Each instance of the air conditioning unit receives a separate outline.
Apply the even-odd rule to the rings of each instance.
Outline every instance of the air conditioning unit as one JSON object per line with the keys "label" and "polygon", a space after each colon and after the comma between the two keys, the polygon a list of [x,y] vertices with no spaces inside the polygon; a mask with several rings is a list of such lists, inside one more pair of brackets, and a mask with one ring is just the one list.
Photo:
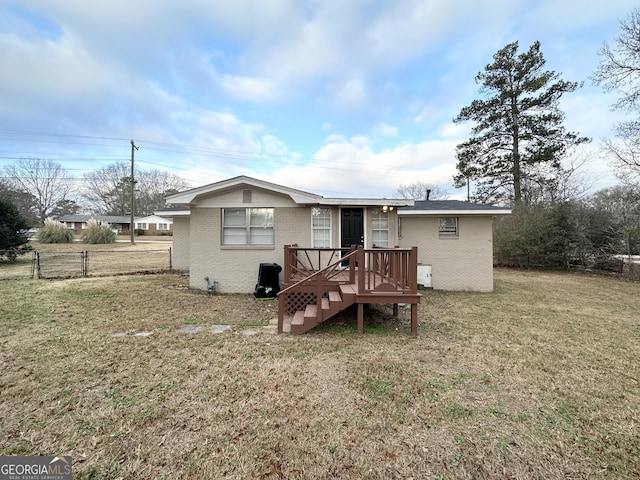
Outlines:
{"label": "air conditioning unit", "polygon": [[425,288],[432,288],[432,265],[425,265],[419,264],[417,267],[417,284]]}

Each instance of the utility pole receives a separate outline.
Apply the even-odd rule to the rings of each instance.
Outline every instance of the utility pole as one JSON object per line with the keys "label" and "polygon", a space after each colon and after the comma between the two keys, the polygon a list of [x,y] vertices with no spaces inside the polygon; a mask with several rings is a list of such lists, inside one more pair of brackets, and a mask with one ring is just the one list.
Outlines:
{"label": "utility pole", "polygon": [[131,161],[130,194],[130,209],[131,207],[130,216],[130,240],[131,244],[135,244],[134,235],[134,202],[135,196],[134,194],[135,190],[134,167],[134,152],[140,148],[135,145],[134,140],[131,140]]}

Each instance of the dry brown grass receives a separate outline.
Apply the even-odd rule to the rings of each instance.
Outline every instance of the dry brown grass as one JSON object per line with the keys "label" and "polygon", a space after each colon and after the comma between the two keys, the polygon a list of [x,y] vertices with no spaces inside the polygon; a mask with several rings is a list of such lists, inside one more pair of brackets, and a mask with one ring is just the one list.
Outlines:
{"label": "dry brown grass", "polygon": [[[131,244],[127,238],[119,237],[118,242],[109,244],[85,244],[78,241],[67,244],[49,244],[41,243],[35,240],[29,241],[33,251],[18,258],[17,262],[0,262],[0,280],[11,279],[27,279],[37,276],[36,270],[42,278],[60,278],[77,277],[83,275],[83,264],[86,269],[85,275],[95,276],[114,275],[125,273],[132,273],[160,271],[170,269],[170,248],[172,248],[172,238],[168,236],[148,236],[146,237],[137,237],[135,243]],[[35,266],[34,252],[38,252],[39,271]],[[88,255],[87,261],[83,263],[83,255]]]}
{"label": "dry brown grass", "polygon": [[[639,285],[609,278],[497,270],[494,294],[424,292],[419,338],[409,338],[407,313],[399,322],[388,318],[388,312],[370,311],[368,334],[354,334],[353,319],[346,315],[320,331],[299,337],[273,334],[273,327],[255,327],[275,319],[277,304],[244,295],[209,296],[186,288],[187,280],[176,275],[93,278],[68,280],[0,282],[0,418],[0,450],[2,454],[72,454],[76,479],[307,478],[439,479],[462,478],[593,478],[632,479],[640,472],[639,395],[640,322],[638,311]],[[234,325],[230,332],[215,335],[207,329],[218,322]],[[198,333],[178,333],[184,324],[201,326]],[[240,335],[246,327],[260,331],[256,336]],[[133,335],[142,331],[153,332],[148,338]]]}

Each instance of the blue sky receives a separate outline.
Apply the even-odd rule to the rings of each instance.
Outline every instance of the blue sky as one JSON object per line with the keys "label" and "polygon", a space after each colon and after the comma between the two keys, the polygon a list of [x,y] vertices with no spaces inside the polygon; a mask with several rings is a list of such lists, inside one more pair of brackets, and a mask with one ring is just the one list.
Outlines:
{"label": "blue sky", "polygon": [[185,178],[195,187],[241,174],[328,196],[393,197],[399,185],[419,181],[440,185],[454,198],[463,198],[466,193],[451,186],[455,168],[455,145],[468,138],[470,125],[453,125],[452,119],[479,94],[474,78],[505,44],[518,40],[522,51],[539,39],[549,69],[560,71],[564,80],[584,81],[584,87],[562,99],[566,128],[594,138],[592,143],[572,155],[585,163],[581,173],[594,190],[616,183],[600,145],[623,115],[610,109],[616,94],[606,94],[589,80],[599,61],[597,53],[604,41],[613,42],[619,33],[619,24],[638,3],[625,0],[596,1],[560,0],[543,1],[317,0],[163,0],[112,0],[108,2],[80,2],[73,0],[0,0],[0,168],[23,156],[58,160],[74,177],[117,161],[129,161],[131,138],[140,148],[135,157],[142,169],[167,169]]}

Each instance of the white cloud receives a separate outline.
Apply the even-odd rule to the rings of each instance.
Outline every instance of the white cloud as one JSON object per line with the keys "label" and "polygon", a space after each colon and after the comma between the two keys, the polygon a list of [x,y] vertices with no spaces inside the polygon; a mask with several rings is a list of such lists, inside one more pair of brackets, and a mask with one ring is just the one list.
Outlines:
{"label": "white cloud", "polygon": [[351,78],[338,87],[335,93],[335,103],[343,108],[359,108],[367,105],[369,98],[365,81],[361,78]]}
{"label": "white cloud", "polygon": [[470,137],[471,131],[471,127],[470,123],[456,124],[451,122],[440,125],[436,130],[439,137],[445,140],[454,140],[460,143],[461,139],[463,140]]}
{"label": "white cloud", "polygon": [[91,105],[96,95],[102,95],[112,76],[82,48],[74,38],[64,37],[58,41],[34,39],[26,40],[11,34],[2,34],[0,38],[0,63],[10,67],[10,74],[0,75],[0,94],[7,103],[17,100],[36,104],[41,101],[45,104],[54,103],[61,105],[72,105],[83,100]]}
{"label": "white cloud", "polygon": [[[205,171],[217,179],[240,173],[268,175],[287,185],[332,191],[391,196],[397,185],[418,180],[449,185],[454,172],[456,144],[468,137],[469,124],[454,125],[450,120],[479,93],[473,79],[500,46],[521,37],[522,46],[528,46],[531,35],[554,34],[543,46],[548,63],[568,80],[581,80],[595,65],[594,46],[613,37],[597,29],[604,23],[614,32],[633,4],[630,0],[620,0],[575,12],[561,2],[515,2],[504,0],[447,2],[346,0],[339,2],[273,0],[268,2],[215,0],[77,2],[73,0],[23,0],[20,5],[42,15],[47,21],[41,25],[18,13],[3,16],[12,7],[0,5],[0,18],[6,18],[0,38],[0,63],[9,66],[0,78],[0,127],[133,138],[195,147],[181,166],[193,168],[192,180],[203,184]],[[567,128],[599,139],[619,117],[607,109],[611,101],[600,91],[585,88],[563,99]],[[391,140],[396,144],[380,152],[374,145],[390,145]],[[270,160],[252,161],[258,156],[274,155]],[[565,21],[572,36],[563,35]],[[302,156],[314,160],[306,167]]]}
{"label": "white cloud", "polygon": [[379,135],[383,137],[398,137],[398,128],[383,122],[381,122],[374,126],[373,131],[374,135]]}
{"label": "white cloud", "polygon": [[272,82],[263,79],[240,76],[225,75],[222,75],[221,84],[224,89],[235,98],[239,100],[245,100],[257,102],[271,102],[275,101],[278,94],[275,86]]}
{"label": "white cloud", "polygon": [[293,166],[286,165],[274,171],[269,177],[271,181],[330,196],[367,197],[393,197],[400,184],[411,184],[419,180],[424,182],[442,185],[446,188],[451,186],[455,168],[453,157],[456,142],[446,141],[433,141],[414,144],[405,144],[379,152],[373,151],[364,137],[359,136],[347,141],[344,137],[334,136],[327,139],[326,143],[314,156],[314,161],[307,165]]}

